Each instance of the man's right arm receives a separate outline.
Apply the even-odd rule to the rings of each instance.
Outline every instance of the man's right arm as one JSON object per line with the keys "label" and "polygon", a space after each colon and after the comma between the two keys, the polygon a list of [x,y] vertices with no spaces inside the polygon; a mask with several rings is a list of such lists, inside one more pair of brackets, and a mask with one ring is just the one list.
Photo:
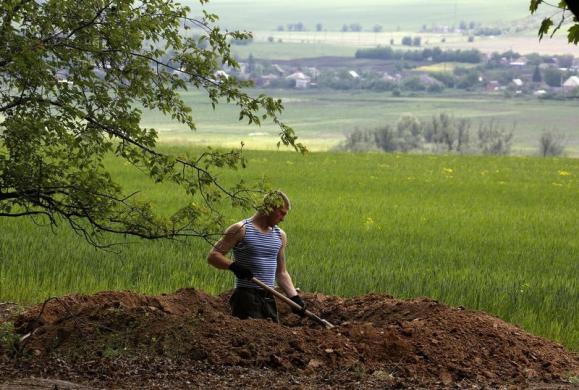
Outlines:
{"label": "man's right arm", "polygon": [[242,222],[239,222],[227,228],[220,240],[213,246],[208,255],[207,260],[209,264],[219,269],[229,269],[232,262],[227,256],[230,251],[236,244],[242,240],[245,232],[245,228]]}

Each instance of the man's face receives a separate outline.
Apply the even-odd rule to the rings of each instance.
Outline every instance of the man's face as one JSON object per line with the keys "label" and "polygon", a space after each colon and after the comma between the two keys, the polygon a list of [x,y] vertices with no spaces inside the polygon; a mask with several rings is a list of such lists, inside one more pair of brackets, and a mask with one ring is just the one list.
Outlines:
{"label": "man's face", "polygon": [[278,224],[283,221],[289,210],[287,205],[282,206],[284,207],[277,208],[273,210],[269,216],[269,223],[272,227]]}

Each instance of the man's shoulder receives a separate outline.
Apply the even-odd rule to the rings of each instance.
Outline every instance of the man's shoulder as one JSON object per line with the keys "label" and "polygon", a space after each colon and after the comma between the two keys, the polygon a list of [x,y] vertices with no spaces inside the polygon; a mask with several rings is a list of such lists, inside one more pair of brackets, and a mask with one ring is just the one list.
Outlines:
{"label": "man's shoulder", "polygon": [[243,237],[245,233],[245,226],[247,223],[246,219],[238,222],[231,225],[226,229],[225,234],[228,235],[239,238],[243,238]]}
{"label": "man's shoulder", "polygon": [[288,237],[287,236],[284,230],[277,225],[276,224],[275,228],[278,232],[278,233],[284,240]]}

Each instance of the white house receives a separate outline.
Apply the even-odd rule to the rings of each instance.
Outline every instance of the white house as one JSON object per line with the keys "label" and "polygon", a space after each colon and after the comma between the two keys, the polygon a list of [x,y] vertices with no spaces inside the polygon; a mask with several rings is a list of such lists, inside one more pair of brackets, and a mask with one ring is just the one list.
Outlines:
{"label": "white house", "polygon": [[298,89],[306,89],[311,81],[311,78],[308,76],[301,72],[296,72],[286,77],[286,79],[293,80],[295,81],[295,87]]}
{"label": "white house", "polygon": [[220,79],[227,79],[229,78],[229,74],[223,70],[218,70],[214,72],[214,77],[219,80]]}
{"label": "white house", "polygon": [[521,57],[517,59],[510,62],[509,65],[513,67],[522,67],[526,65],[528,61],[526,57]]}
{"label": "white house", "polygon": [[359,79],[360,77],[360,76],[356,71],[352,70],[351,70],[347,73],[354,79]]}
{"label": "white house", "polygon": [[562,86],[564,92],[569,92],[579,88],[579,77],[577,76],[571,76],[564,82]]}

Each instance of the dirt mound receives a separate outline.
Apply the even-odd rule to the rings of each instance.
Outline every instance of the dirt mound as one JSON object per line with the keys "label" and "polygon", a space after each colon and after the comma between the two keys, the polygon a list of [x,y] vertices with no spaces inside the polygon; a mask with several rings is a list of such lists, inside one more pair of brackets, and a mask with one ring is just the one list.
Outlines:
{"label": "dirt mound", "polygon": [[282,325],[262,320],[239,320],[229,315],[226,294],[216,297],[191,289],[182,289],[171,295],[145,296],[129,292],[104,292],[89,296],[73,295],[51,300],[31,308],[14,319],[14,325],[22,340],[11,348],[0,346],[0,368],[9,378],[40,377],[74,381],[88,386],[121,388],[142,387],[171,388],[212,387],[345,387],[386,388],[415,386],[434,387],[493,387],[506,384],[529,386],[553,385],[568,388],[579,373],[579,358],[559,345],[534,336],[485,313],[449,307],[427,298],[404,301],[383,295],[370,295],[348,299],[317,294],[304,296],[309,308],[337,326],[330,330],[290,313],[288,308],[279,303]]}

